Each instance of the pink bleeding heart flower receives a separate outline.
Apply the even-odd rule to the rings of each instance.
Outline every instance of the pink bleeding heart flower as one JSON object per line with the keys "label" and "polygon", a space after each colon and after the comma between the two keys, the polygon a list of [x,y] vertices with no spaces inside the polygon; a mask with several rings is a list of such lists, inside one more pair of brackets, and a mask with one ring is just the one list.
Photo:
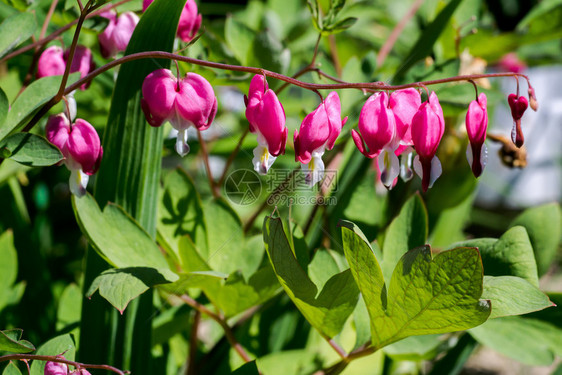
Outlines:
{"label": "pink bleeding heart flower", "polygon": [[313,186],[323,178],[324,172],[324,164],[321,158],[326,149],[331,150],[344,125],[348,118],[341,119],[341,106],[339,97],[336,92],[331,92],[325,100],[312,112],[305,117],[300,127],[300,132],[295,130],[294,137],[295,157],[296,161],[302,162],[301,167],[305,174],[305,180],[309,186]]}
{"label": "pink bleeding heart flower", "polygon": [[413,117],[417,112],[421,104],[421,97],[419,92],[414,87],[402,90],[397,90],[390,95],[389,102],[389,106],[392,110],[396,121],[396,135],[400,140],[400,144],[403,145],[409,146],[413,145],[411,133],[411,125]]}
{"label": "pink bleeding heart flower", "polygon": [[192,125],[199,131],[206,130],[214,120],[217,110],[217,101],[211,84],[201,75],[194,73],[187,73],[183,79],[177,79],[169,69],[159,69],[149,74],[143,82],[142,89],[143,98],[141,104],[143,111],[149,124],[156,127],[161,126],[164,122],[169,121],[173,128],[178,131],[175,149],[181,157],[185,156],[190,151],[187,141],[187,129]]}
{"label": "pink bleeding heart flower", "polygon": [[263,75],[255,75],[251,81],[248,95],[245,99],[246,109],[245,114],[249,124],[250,132],[257,134],[258,145],[253,152],[254,156],[253,161],[255,171],[261,174],[266,174],[278,155],[284,154],[288,130],[285,125],[286,117],[283,107],[273,90],[269,89],[266,79]]}
{"label": "pink bleeding heart flower", "polygon": [[418,175],[422,178],[422,188],[424,192],[433,185],[435,181],[441,174],[442,170],[440,161],[435,155],[439,144],[443,135],[445,126],[443,112],[436,94],[432,92],[427,102],[422,103],[418,111],[414,116],[412,122],[412,139],[417,155],[414,160],[414,169]]}
{"label": "pink bleeding heart flower", "polygon": [[360,133],[352,129],[352,137],[359,150],[366,156],[370,158],[377,157],[379,168],[381,172],[381,182],[387,187],[391,187],[395,178],[399,175],[400,171],[398,158],[395,153],[396,150],[399,146],[400,139],[397,135],[396,117],[393,111],[389,106],[389,98],[386,92],[377,92],[368,99],[361,110],[358,126]]}
{"label": "pink bleeding heart flower", "polygon": [[44,375],[67,375],[68,373],[68,367],[66,364],[57,362],[47,362],[44,368]]}
{"label": "pink bleeding heart flower", "polygon": [[91,375],[91,373],[87,370],[83,368],[79,369],[78,369],[72,372],[71,374],[80,375]]}
{"label": "pink bleeding heart flower", "polygon": [[[181,13],[177,32],[177,36],[184,42],[190,42],[196,35],[200,28],[202,21],[202,16],[198,13],[198,9],[196,3],[192,0],[188,0],[186,3],[184,8]],[[148,7],[148,6],[155,0],[143,0],[143,13]]]}
{"label": "pink bleeding heart flower", "polygon": [[513,142],[519,149],[524,143],[524,138],[523,133],[521,127],[521,119],[528,106],[528,102],[525,97],[514,94],[510,94],[508,97],[508,103],[510,107],[512,116],[514,121],[514,124],[512,129],[511,136]]}
{"label": "pink bleeding heart flower", "polygon": [[487,98],[485,94],[481,93],[477,100],[472,101],[469,105],[465,120],[466,128],[469,140],[469,144],[467,148],[467,157],[475,177],[479,177],[481,174],[487,161],[487,149],[484,143],[485,142],[488,123],[487,104]]}
{"label": "pink bleeding heart flower", "polygon": [[[63,51],[62,48],[55,46],[51,46],[42,53],[38,61],[38,66],[37,77],[40,78],[48,76],[60,75],[64,74],[65,68],[68,61],[70,50]],[[80,72],[80,78],[83,78],[95,69],[92,54],[90,49],[84,46],[78,45],[75,50],[73,60],[71,64],[70,73]],[[79,88],[84,91],[89,85],[89,83],[85,83]]]}
{"label": "pink bleeding heart flower", "polygon": [[110,21],[102,33],[98,35],[101,53],[104,58],[113,57],[119,52],[125,51],[133,33],[135,28],[139,21],[139,17],[134,12],[124,12],[118,18],[113,10],[99,14]]}
{"label": "pink bleeding heart flower", "polygon": [[527,68],[526,63],[519,59],[516,53],[511,52],[502,56],[498,63],[498,68],[504,71],[507,71],[515,73],[521,73]]}
{"label": "pink bleeding heart flower", "polygon": [[94,127],[85,120],[78,119],[71,125],[67,117],[63,114],[48,117],[46,129],[46,136],[49,142],[58,147],[65,158],[63,162],[71,172],[70,183],[70,189],[72,193],[78,196],[84,195],[89,178],[89,176],[95,174],[99,168],[103,154],[103,149],[98,135]]}

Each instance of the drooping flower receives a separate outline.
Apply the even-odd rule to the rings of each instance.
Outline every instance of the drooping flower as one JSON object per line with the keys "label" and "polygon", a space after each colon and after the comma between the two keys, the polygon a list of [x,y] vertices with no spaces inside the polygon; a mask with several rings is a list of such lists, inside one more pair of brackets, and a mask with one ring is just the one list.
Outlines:
{"label": "drooping flower", "polygon": [[523,145],[524,141],[523,133],[521,127],[521,119],[528,106],[528,102],[525,97],[514,94],[510,94],[508,97],[508,103],[510,107],[512,116],[514,121],[514,124],[512,129],[511,136],[513,143],[519,148]]}
{"label": "drooping flower", "polygon": [[[181,13],[177,32],[177,36],[184,42],[190,42],[196,35],[200,28],[202,21],[202,16],[198,13],[198,9],[196,4],[194,0],[187,0],[184,8]],[[155,0],[143,0],[143,13],[148,7],[148,6]]]}
{"label": "drooping flower", "polygon": [[475,177],[479,177],[481,174],[487,161],[487,149],[484,143],[485,142],[488,123],[487,104],[487,98],[485,94],[481,93],[477,100],[472,101],[469,105],[465,121],[469,142],[467,149],[467,157],[473,173]]}
{"label": "drooping flower", "polygon": [[86,121],[78,118],[72,126],[68,118],[63,114],[50,116],[47,122],[46,131],[46,136],[49,141],[60,149],[64,157],[63,162],[71,172],[70,183],[70,189],[72,193],[78,196],[84,195],[89,178],[89,176],[95,174],[99,168],[103,154],[103,149],[101,145],[99,137],[94,127]]}
{"label": "drooping flower", "polygon": [[[61,47],[55,46],[51,46],[42,53],[38,61],[37,77],[40,78],[48,76],[60,75],[64,74],[65,68],[68,61],[70,50],[63,51]],[[78,45],[75,50],[73,60],[71,64],[70,73],[80,72],[80,78],[83,78],[95,69],[92,54],[90,49],[84,46]],[[85,83],[79,88],[84,91],[89,85],[89,83]]]}
{"label": "drooping flower", "polygon": [[142,108],[148,122],[151,126],[158,127],[168,120],[178,132],[175,148],[179,155],[184,156],[190,151],[187,142],[187,129],[192,125],[200,131],[206,130],[211,124],[215,117],[217,110],[217,101],[212,87],[206,79],[195,73],[187,73],[183,79],[177,79],[169,69],[159,69],[149,74],[145,79],[142,86],[143,99],[141,101]]}
{"label": "drooping flower", "polygon": [[427,101],[421,104],[419,109],[412,119],[412,125],[411,130],[413,143],[417,154],[414,160],[414,169],[418,175],[422,178],[422,188],[424,192],[433,185],[435,181],[441,174],[442,170],[440,161],[435,155],[444,132],[444,121],[443,112],[436,94],[432,92]]}
{"label": "drooping flower", "polygon": [[347,118],[341,119],[341,106],[339,97],[336,92],[331,92],[325,100],[312,112],[305,117],[300,127],[300,132],[295,130],[294,137],[295,157],[296,161],[302,162],[301,167],[305,174],[305,180],[309,186],[313,186],[323,178],[324,172],[324,164],[321,158],[326,149],[331,150],[345,123]]}
{"label": "drooping flower", "polygon": [[519,59],[516,53],[511,52],[502,56],[498,62],[498,66],[500,70],[516,73],[520,73],[524,71],[527,67],[524,61]]}
{"label": "drooping flower", "polygon": [[71,373],[73,375],[91,375],[91,373],[87,370],[83,368],[79,368],[81,369],[76,370]]}
{"label": "drooping flower", "polygon": [[110,21],[104,31],[100,34],[98,36],[99,43],[102,56],[106,58],[115,56],[119,52],[125,51],[133,33],[135,28],[139,21],[139,17],[134,12],[123,12],[118,18],[115,11],[109,11],[99,14]]}
{"label": "drooping flower", "polygon": [[266,174],[278,155],[284,154],[288,130],[285,125],[286,117],[283,107],[276,95],[274,91],[269,89],[266,79],[263,75],[255,75],[251,81],[248,95],[245,99],[246,108],[245,115],[249,122],[250,132],[257,134],[258,146],[253,150],[254,157],[252,162],[256,171],[261,174]]}
{"label": "drooping flower", "polygon": [[[396,178],[400,173],[400,165],[398,156],[412,145],[411,128],[412,119],[422,102],[419,94],[415,89],[397,90],[389,96],[384,92],[378,92],[372,95],[364,105],[361,111],[359,121],[359,132],[352,130],[352,137],[359,150],[366,156],[370,158],[377,158],[382,183],[388,188],[392,187]],[[404,166],[404,178],[409,180],[408,171],[410,170],[409,166]],[[402,159],[407,162],[410,158],[406,157]]]}
{"label": "drooping flower", "polygon": [[66,364],[57,362],[47,362],[44,368],[44,375],[67,375],[68,373],[68,367]]}

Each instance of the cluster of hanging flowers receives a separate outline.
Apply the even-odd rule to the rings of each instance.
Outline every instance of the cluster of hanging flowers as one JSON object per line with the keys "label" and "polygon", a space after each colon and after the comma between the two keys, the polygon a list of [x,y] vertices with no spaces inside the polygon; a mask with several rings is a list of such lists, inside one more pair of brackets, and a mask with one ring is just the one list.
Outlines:
{"label": "cluster of hanging flowers", "polygon": [[[441,106],[435,92],[428,93],[428,98],[424,103],[419,91],[412,87],[390,93],[379,91],[370,96],[361,110],[357,130],[351,129],[351,136],[359,151],[367,157],[376,160],[382,183],[389,189],[395,185],[399,176],[406,180],[410,180],[415,172],[420,177],[423,191],[431,188],[442,172],[441,164],[436,154],[445,129],[445,122]],[[176,151],[181,156],[188,154],[187,129],[192,126],[200,132],[209,128],[217,112],[217,100],[211,85],[203,76],[188,72],[184,78],[176,77],[169,69],[158,69],[148,75],[143,81],[141,105],[148,123],[157,128],[168,121],[177,132]],[[63,162],[71,172],[70,190],[77,195],[84,195],[89,176],[95,173],[99,167],[103,153],[99,137],[92,125],[81,119],[76,119],[76,104],[73,92],[66,97],[66,113],[50,117],[47,123],[47,138],[60,149],[64,157]],[[256,172],[266,175],[278,156],[285,153],[288,131],[284,109],[275,92],[270,89],[264,75],[255,75],[251,81],[248,95],[244,96],[250,133],[256,134],[258,145],[254,150],[252,163]],[[315,110],[306,115],[293,137],[296,162],[300,162],[306,183],[312,187],[324,178],[323,153],[333,148],[347,120],[342,118],[340,98],[336,92],[330,92]],[[488,120],[486,95],[482,93],[469,104],[465,122],[468,136],[467,158],[475,176],[480,176],[486,164],[487,152],[485,143]],[[107,28],[98,36],[101,55],[106,58],[114,57],[126,49],[139,19],[133,12],[118,14],[111,10],[100,15],[108,20]],[[44,51],[38,61],[38,77],[64,74],[70,51],[52,45]],[[534,90],[529,86],[529,101],[518,93],[509,95],[508,100],[514,122],[512,133],[513,144],[522,147],[524,139],[520,121],[529,103],[535,111],[537,106]],[[200,28],[202,19],[194,0],[188,0],[180,16],[177,37],[186,43],[193,40]],[[77,45],[69,72],[79,72],[83,78],[94,69],[91,50]],[[143,0],[144,12],[154,0]]]}

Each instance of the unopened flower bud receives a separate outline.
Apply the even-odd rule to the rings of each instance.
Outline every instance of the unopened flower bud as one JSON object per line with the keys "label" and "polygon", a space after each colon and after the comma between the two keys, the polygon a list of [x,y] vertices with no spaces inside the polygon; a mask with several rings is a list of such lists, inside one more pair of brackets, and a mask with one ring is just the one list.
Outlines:
{"label": "unopened flower bud", "polygon": [[99,14],[103,17],[109,20],[108,26],[106,28],[98,37],[102,56],[106,58],[115,56],[119,52],[125,51],[136,26],[139,21],[139,17],[134,12],[124,12],[118,18],[113,10]]}
{"label": "unopened flower bud", "polygon": [[538,101],[537,101],[534,89],[535,88],[529,87],[528,91],[529,99],[529,106],[530,106],[532,110],[536,112],[538,109]]}
{"label": "unopened flower bud", "polygon": [[68,373],[68,367],[66,364],[57,362],[47,362],[44,368],[44,375],[67,375]]}

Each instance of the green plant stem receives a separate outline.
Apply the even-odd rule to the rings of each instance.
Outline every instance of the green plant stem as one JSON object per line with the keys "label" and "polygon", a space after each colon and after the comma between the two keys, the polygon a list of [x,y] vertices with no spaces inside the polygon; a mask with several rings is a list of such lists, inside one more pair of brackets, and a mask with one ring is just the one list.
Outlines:
{"label": "green plant stem", "polygon": [[92,0],[89,0],[84,9],[81,10],[80,16],[78,20],[77,25],[70,48],[65,69],[59,89],[59,90],[55,97],[56,101],[60,101],[65,93],[65,89],[70,73],[71,68],[77,45],[81,29],[87,15],[89,13]]}
{"label": "green plant stem", "polygon": [[22,360],[20,361],[32,360],[45,361],[62,363],[73,366],[78,369],[83,368],[99,369],[113,372],[122,375],[129,373],[108,365],[90,364],[86,364],[65,359],[59,356],[36,355],[28,354],[9,354],[11,355],[0,356],[0,362],[14,360]]}
{"label": "green plant stem", "polygon": [[226,337],[229,342],[233,348],[242,359],[246,362],[250,362],[251,359],[245,350],[235,337],[232,330],[224,318],[210,310],[206,307],[198,302],[187,295],[182,295],[180,298],[187,304],[193,308],[208,316],[212,319],[216,321],[223,329]]}

